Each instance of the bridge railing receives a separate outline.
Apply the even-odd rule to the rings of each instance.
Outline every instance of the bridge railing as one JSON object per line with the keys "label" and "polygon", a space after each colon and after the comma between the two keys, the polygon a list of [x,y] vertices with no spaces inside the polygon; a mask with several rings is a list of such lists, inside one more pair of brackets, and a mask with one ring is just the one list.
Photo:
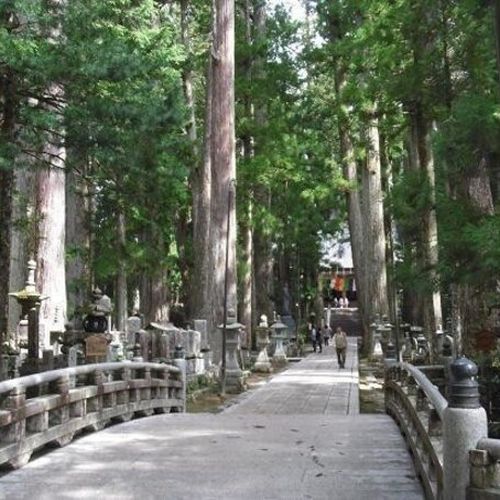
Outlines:
{"label": "bridge railing", "polygon": [[481,500],[485,498],[492,499],[500,499],[500,439],[482,438],[474,449],[469,452],[470,480],[467,499],[472,500]]}
{"label": "bridge railing", "polygon": [[416,470],[422,481],[427,499],[466,500],[500,499],[500,439],[488,439],[486,413],[479,403],[476,365],[465,358],[457,358],[445,371],[451,375],[446,386],[447,401],[437,386],[427,376],[439,381],[444,393],[444,367],[436,366],[416,367],[410,364],[390,362],[386,370],[385,397],[386,410],[397,422],[413,456]]}
{"label": "bridge railing", "polygon": [[181,412],[185,410],[185,380],[181,369],[171,365],[136,362],[115,362],[80,366],[35,374],[6,381],[0,383],[0,465],[18,468],[26,464],[35,450],[49,443],[61,446],[68,444],[77,432],[84,430],[100,430],[111,421],[124,422],[136,416],[149,416],[154,413]]}
{"label": "bridge railing", "polygon": [[[443,487],[443,440],[442,423],[443,413],[448,404],[436,386],[419,369],[405,362],[391,366],[386,372],[385,393],[385,404],[387,413],[395,419],[402,433],[413,456],[417,473],[421,478],[427,499],[442,499]],[[432,367],[435,372],[439,367]]]}

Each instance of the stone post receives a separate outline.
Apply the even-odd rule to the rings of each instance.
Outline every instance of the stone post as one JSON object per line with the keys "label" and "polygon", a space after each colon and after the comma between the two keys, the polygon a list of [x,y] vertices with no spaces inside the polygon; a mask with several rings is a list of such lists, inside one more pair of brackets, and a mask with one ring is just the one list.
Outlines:
{"label": "stone post", "polygon": [[371,336],[371,356],[375,358],[379,358],[383,356],[382,345],[381,347],[380,336],[378,330],[378,325],[375,321],[370,324]]}
{"label": "stone post", "polygon": [[487,436],[487,418],[485,410],[480,406],[478,385],[476,378],[478,371],[477,365],[464,357],[456,359],[450,366],[451,376],[449,391],[449,406],[444,410],[443,419],[443,500],[466,500],[466,488],[469,482],[469,450],[475,449],[479,440]]}
{"label": "stone post", "polygon": [[175,350],[173,364],[180,369],[181,373],[182,387],[181,391],[180,398],[183,402],[182,407],[182,411],[186,411],[186,400],[187,378],[187,365],[185,357],[185,353],[182,345],[176,345]]}
{"label": "stone post", "polygon": [[261,324],[257,327],[256,331],[257,337],[257,345],[259,352],[254,368],[255,371],[267,373],[272,372],[272,367],[267,351],[267,347],[270,343],[269,338],[269,328],[266,324],[265,326]]}
{"label": "stone post", "polygon": [[392,342],[392,340],[389,340],[386,346],[384,363],[385,363],[386,368],[389,368],[395,364],[398,363],[397,354],[395,345]]}
{"label": "stone post", "polygon": [[28,262],[28,277],[25,283],[25,288],[17,292],[9,293],[9,296],[14,297],[21,306],[22,310],[22,316],[27,317],[28,323],[28,356],[23,369],[23,374],[34,373],[38,371],[39,365],[40,337],[39,311],[41,302],[49,297],[43,296],[36,290],[35,277],[36,263],[33,259]]}
{"label": "stone post", "polygon": [[273,355],[273,362],[280,365],[287,363],[287,359],[283,344],[284,339],[287,338],[287,326],[281,322],[280,316],[278,315],[276,320],[272,326],[271,324],[271,328],[274,332],[273,337],[275,340],[276,345],[274,354]]}
{"label": "stone post", "polygon": [[[229,393],[238,393],[245,389],[245,375],[240,366],[238,359],[238,351],[240,339],[240,332],[244,325],[237,322],[234,311],[230,310],[228,312],[225,331],[226,339],[226,355],[225,368],[226,372],[223,376],[225,377],[225,384]],[[219,326],[224,335],[224,330],[223,325]]]}

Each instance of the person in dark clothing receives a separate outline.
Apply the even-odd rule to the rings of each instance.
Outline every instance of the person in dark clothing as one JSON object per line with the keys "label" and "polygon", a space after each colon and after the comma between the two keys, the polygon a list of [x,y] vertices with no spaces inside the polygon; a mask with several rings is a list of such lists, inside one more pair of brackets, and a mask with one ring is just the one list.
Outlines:
{"label": "person in dark clothing", "polygon": [[317,333],[316,334],[316,341],[319,348],[319,352],[321,353],[322,352],[323,340],[323,332],[321,326],[318,325],[316,329]]}
{"label": "person in dark clothing", "polygon": [[317,330],[313,323],[308,323],[308,333],[313,349],[314,352],[316,352],[317,342]]}
{"label": "person in dark clothing", "polygon": [[339,368],[344,368],[345,366],[347,346],[348,345],[346,333],[339,327],[338,327],[334,336],[334,343],[336,350]]}

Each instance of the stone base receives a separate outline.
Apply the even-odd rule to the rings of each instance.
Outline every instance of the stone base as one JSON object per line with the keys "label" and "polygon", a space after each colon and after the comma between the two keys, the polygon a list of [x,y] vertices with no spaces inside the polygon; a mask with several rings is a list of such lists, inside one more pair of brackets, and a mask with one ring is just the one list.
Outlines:
{"label": "stone base", "polygon": [[273,356],[272,360],[272,364],[276,366],[281,367],[287,364],[288,362],[288,360],[286,356]]}
{"label": "stone base", "polygon": [[248,372],[244,372],[240,370],[229,370],[226,374],[226,393],[233,394],[237,394],[242,392],[247,389],[247,384]]}
{"label": "stone base", "polygon": [[273,369],[271,362],[269,360],[265,362],[256,362],[254,366],[254,371],[257,372],[266,373],[270,373],[274,370]]}
{"label": "stone base", "polygon": [[272,366],[266,349],[263,349],[259,354],[256,361],[254,365],[254,371],[259,372],[268,373],[272,371]]}

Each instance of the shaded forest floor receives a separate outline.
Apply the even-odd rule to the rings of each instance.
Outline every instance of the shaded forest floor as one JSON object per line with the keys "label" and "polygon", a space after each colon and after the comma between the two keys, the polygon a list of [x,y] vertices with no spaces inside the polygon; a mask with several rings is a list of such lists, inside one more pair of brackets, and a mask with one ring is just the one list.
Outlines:
{"label": "shaded forest floor", "polygon": [[382,362],[370,360],[362,357],[359,361],[359,387],[360,409],[360,413],[385,413],[384,402],[384,392],[383,388],[384,378],[384,368]]}

